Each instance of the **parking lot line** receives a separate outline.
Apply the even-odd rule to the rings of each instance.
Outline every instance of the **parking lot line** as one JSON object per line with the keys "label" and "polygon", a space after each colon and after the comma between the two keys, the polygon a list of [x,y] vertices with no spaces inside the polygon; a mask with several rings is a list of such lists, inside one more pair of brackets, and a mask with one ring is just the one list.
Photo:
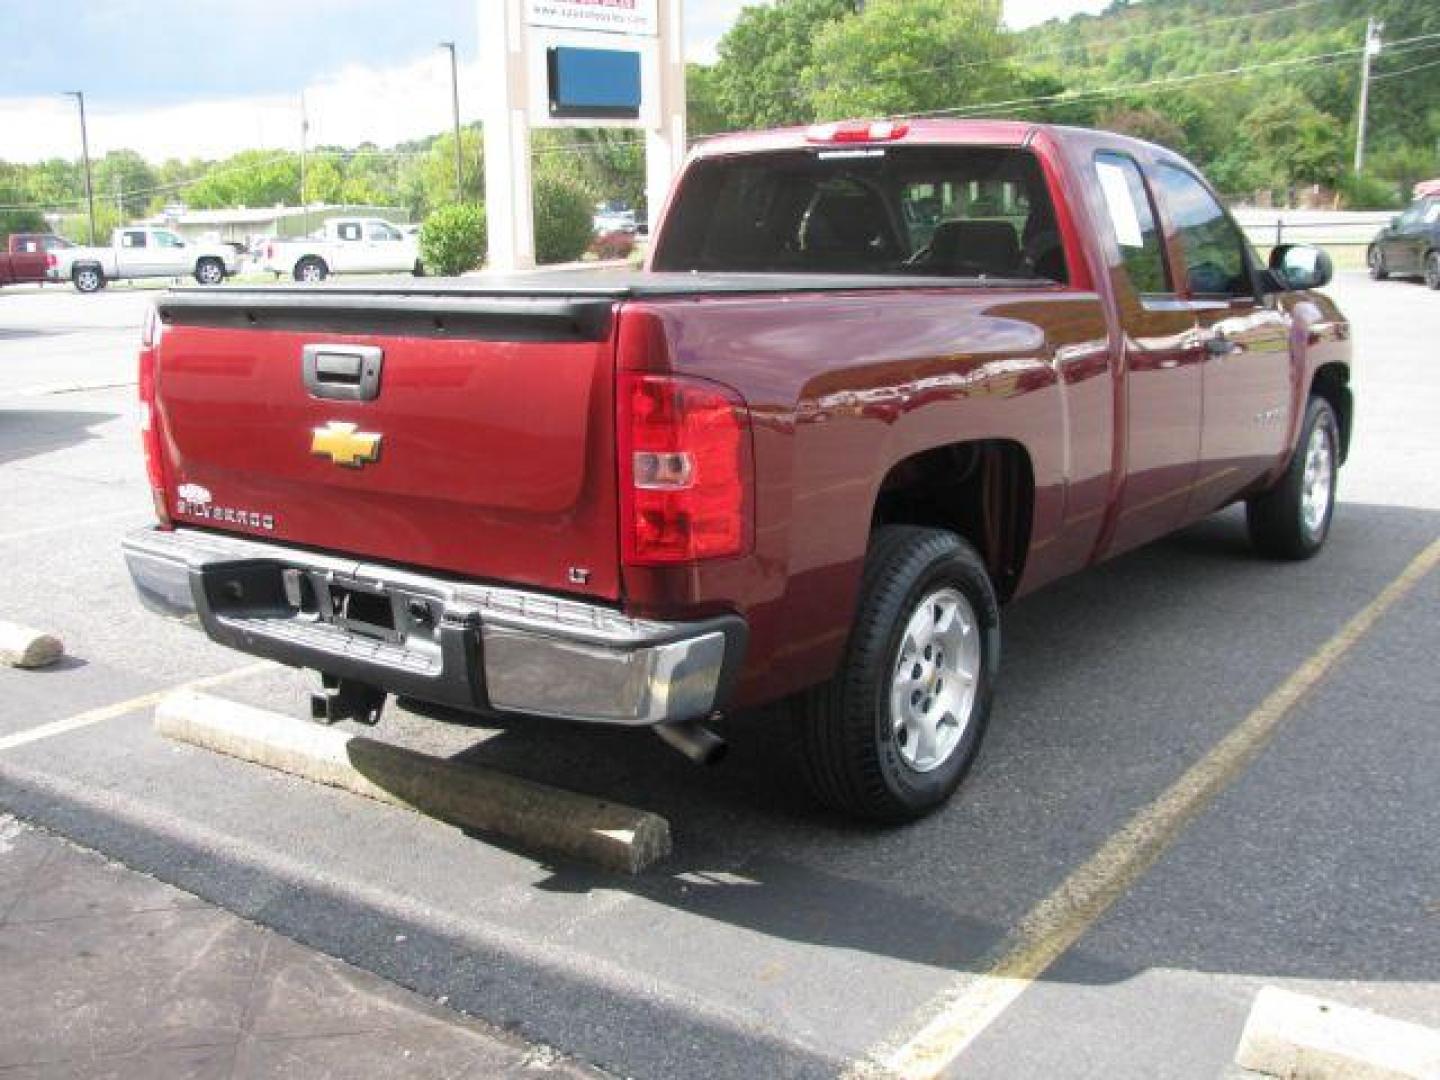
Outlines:
{"label": "parking lot line", "polygon": [[1389,584],[1245,718],[1154,801],[1142,809],[1016,925],[998,959],[982,974],[965,976],[917,1017],[909,1031],[876,1047],[848,1071],[851,1077],[873,1076],[877,1071],[911,1080],[934,1077],[956,1060],[994,1020],[1055,962],[1160,858],[1189,822],[1237,779],[1265,748],[1297,703],[1333,669],[1389,609],[1406,596],[1440,561],[1440,539],[1431,543]]}
{"label": "parking lot line", "polygon": [[0,752],[38,741],[121,716],[133,711],[154,706],[172,692],[213,687],[279,666],[267,660],[165,688],[113,704],[95,708],[70,717],[47,723],[0,738]]}

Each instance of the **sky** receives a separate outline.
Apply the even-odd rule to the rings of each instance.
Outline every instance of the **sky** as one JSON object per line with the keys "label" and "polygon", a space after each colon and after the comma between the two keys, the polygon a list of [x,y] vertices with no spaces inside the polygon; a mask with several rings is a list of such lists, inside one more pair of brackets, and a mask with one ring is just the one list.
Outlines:
{"label": "sky", "polygon": [[[448,57],[436,44],[444,39],[458,42],[462,118],[479,119],[477,83],[478,16],[481,0],[216,0],[107,0],[81,4],[59,0],[0,0],[0,39],[7,41],[6,60],[0,68],[0,160],[26,162],[79,155],[75,103],[63,92],[84,89],[92,156],[120,147],[136,149],[149,159],[222,157],[243,148],[298,146],[301,96],[304,91],[311,144],[355,145],[367,141],[384,146],[447,129],[450,122]],[[757,0],[684,0],[687,59],[713,61],[715,44],[743,7]],[[1050,18],[1103,9],[1107,0],[1005,0],[1005,22],[1016,29]]]}

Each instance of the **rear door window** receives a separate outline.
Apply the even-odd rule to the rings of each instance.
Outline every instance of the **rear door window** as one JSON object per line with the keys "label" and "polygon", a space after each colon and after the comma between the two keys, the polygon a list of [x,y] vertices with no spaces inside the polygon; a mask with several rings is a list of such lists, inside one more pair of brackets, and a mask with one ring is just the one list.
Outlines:
{"label": "rear door window", "polygon": [[1150,196],[1138,165],[1129,155],[1103,150],[1094,157],[1094,168],[1125,269],[1136,291],[1142,295],[1167,294],[1173,292],[1173,283],[1165,256],[1163,242]]}

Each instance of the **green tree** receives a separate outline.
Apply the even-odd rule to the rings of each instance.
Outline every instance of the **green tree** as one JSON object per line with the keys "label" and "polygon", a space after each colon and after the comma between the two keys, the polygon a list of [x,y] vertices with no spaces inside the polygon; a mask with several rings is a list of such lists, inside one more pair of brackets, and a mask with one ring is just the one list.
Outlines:
{"label": "green tree", "polygon": [[952,108],[978,102],[1013,97],[1014,75],[1005,61],[1010,47],[1000,25],[999,5],[990,0],[869,0],[860,14],[822,26],[814,42],[812,59],[802,75],[814,116],[820,119],[882,115]]}
{"label": "green tree", "polygon": [[[424,216],[434,209],[457,201],[455,175],[454,135],[447,133],[433,139],[421,154],[408,160],[402,172],[400,183],[400,196],[415,216]],[[482,134],[474,125],[461,130],[461,154],[464,184],[459,201],[479,204],[484,200],[484,176]]]}
{"label": "green tree", "polygon": [[331,158],[311,158],[307,163],[304,180],[303,200],[307,204],[318,203],[335,204],[343,201],[342,191],[346,180],[339,168]]}
{"label": "green tree", "polygon": [[[22,207],[29,203],[30,197],[25,184],[26,174],[23,168],[0,161],[0,207]],[[12,232],[29,232],[42,231],[46,228],[44,219],[39,209],[0,209],[0,238]]]}
{"label": "green tree", "polygon": [[1268,183],[1277,188],[1286,188],[1293,184],[1317,184],[1333,186],[1343,172],[1346,144],[1343,128],[1337,119],[1320,111],[1296,89],[1287,87],[1270,95],[1242,119],[1241,126],[1257,154],[1257,163]]}
{"label": "green tree", "polygon": [[815,40],[832,24],[853,15],[856,0],[779,0],[771,6],[746,6],[718,45],[719,59],[712,73],[714,100],[727,129],[757,128],[807,122],[815,118],[813,109],[800,84],[799,74],[811,65]]}
{"label": "green tree", "polygon": [[54,158],[29,167],[25,171],[25,185],[30,202],[44,204],[59,209],[82,200],[85,196],[83,173],[80,162]]}
{"label": "green tree", "polygon": [[110,151],[92,165],[93,183],[97,200],[104,199],[116,208],[121,217],[134,218],[145,214],[155,194],[156,177],[153,169],[136,151],[125,149]]}
{"label": "green tree", "polygon": [[714,67],[693,63],[687,65],[686,90],[687,127],[691,136],[703,136],[726,131],[727,119],[719,98]]}
{"label": "green tree", "polygon": [[1153,142],[1167,147],[1178,148],[1183,138],[1183,133],[1179,125],[1153,107],[1116,104],[1102,111],[1097,118],[1097,127]]}
{"label": "green tree", "polygon": [[247,150],[213,166],[201,179],[186,189],[184,199],[191,207],[203,209],[233,207],[265,207],[285,203],[294,203],[299,196],[299,162],[296,154],[267,150]]}

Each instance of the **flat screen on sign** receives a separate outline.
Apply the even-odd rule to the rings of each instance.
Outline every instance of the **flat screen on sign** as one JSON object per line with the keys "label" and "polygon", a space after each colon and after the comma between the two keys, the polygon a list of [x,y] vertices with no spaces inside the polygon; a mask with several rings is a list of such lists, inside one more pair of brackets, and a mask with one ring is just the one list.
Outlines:
{"label": "flat screen on sign", "polygon": [[599,118],[634,119],[639,117],[641,102],[641,74],[640,55],[637,51],[588,49],[562,46],[547,49],[550,115],[561,118]]}

